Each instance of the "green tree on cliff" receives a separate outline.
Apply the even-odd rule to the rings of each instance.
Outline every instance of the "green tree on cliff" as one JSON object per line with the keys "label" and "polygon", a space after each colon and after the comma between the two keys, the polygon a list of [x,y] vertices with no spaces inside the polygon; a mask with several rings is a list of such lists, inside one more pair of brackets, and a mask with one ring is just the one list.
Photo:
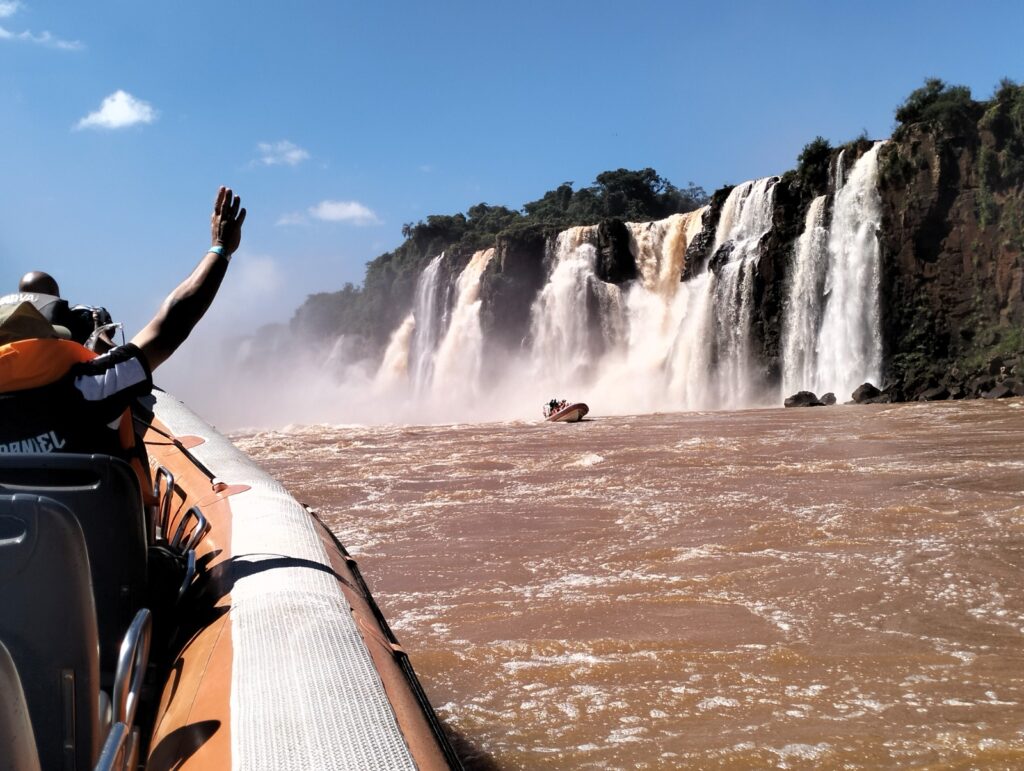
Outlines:
{"label": "green tree on cliff", "polygon": [[630,170],[620,169],[599,173],[593,185],[573,191],[572,182],[565,182],[554,190],[548,191],[542,198],[523,205],[527,220],[552,227],[566,227],[572,225],[592,224],[611,218],[632,221],[643,221],[663,218],[672,214],[694,210],[707,203],[708,197],[704,189],[691,182],[685,190],[680,190],[653,169]]}
{"label": "green tree on cliff", "polygon": [[965,126],[972,126],[976,118],[977,103],[973,102],[969,87],[948,85],[943,80],[936,78],[928,78],[922,87],[914,90],[896,110],[895,115],[898,125],[893,137],[899,138],[907,126],[918,123],[932,123],[946,129],[955,129]]}

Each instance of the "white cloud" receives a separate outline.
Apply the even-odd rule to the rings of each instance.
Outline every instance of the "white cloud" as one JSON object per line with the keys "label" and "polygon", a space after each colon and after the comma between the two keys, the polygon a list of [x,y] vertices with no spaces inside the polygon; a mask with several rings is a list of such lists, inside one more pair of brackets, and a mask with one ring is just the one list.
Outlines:
{"label": "white cloud", "polygon": [[[0,41],[4,40],[26,42],[64,50],[80,50],[84,48],[83,44],[77,41],[68,41],[55,37],[48,31],[36,34],[28,30],[16,33],[10,31],[4,27],[0,27]],[[0,0],[0,19],[11,17],[22,8],[22,4],[17,0]]]}
{"label": "white cloud", "polygon": [[418,167],[418,170],[422,173],[431,173],[434,171],[434,167],[429,164],[423,164]]}
{"label": "white cloud", "polygon": [[337,201],[325,200],[303,212],[291,212],[281,215],[275,223],[280,226],[308,225],[311,218],[329,222],[346,222],[354,225],[361,226],[381,224],[382,220],[370,209],[357,201]]}
{"label": "white cloud", "polygon": [[148,124],[156,120],[158,113],[150,104],[136,98],[121,89],[104,99],[98,111],[94,112],[83,118],[76,125],[76,129],[90,128],[115,129],[128,127],[139,123]]}
{"label": "white cloud", "polygon": [[310,154],[304,149],[287,140],[284,140],[272,143],[258,143],[258,149],[261,155],[258,162],[266,165],[284,165],[295,166],[309,158]]}
{"label": "white cloud", "polygon": [[374,212],[364,205],[355,201],[337,201],[325,200],[309,209],[309,214],[316,219],[332,222],[349,222],[356,225],[366,225],[379,224],[380,220]]}
{"label": "white cloud", "polygon": [[306,216],[300,212],[292,212],[284,214],[277,220],[276,224],[280,226],[299,225],[307,224],[308,220]]}

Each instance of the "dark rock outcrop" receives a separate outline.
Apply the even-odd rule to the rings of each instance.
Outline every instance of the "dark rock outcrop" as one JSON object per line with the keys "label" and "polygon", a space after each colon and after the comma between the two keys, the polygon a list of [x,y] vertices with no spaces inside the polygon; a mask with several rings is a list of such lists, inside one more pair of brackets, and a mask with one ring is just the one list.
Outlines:
{"label": "dark rock outcrop", "polygon": [[837,404],[837,399],[834,393],[828,392],[821,396],[820,399],[821,403],[826,406],[831,406]]}
{"label": "dark rock outcrop", "polygon": [[999,384],[983,394],[983,398],[988,399],[993,399],[1008,398],[1014,396],[1013,390],[1005,384]]}
{"label": "dark rock outcrop", "polygon": [[520,347],[529,330],[530,309],[546,278],[544,262],[546,238],[540,229],[521,232],[514,237],[497,238],[496,252],[482,278],[481,285],[481,325],[486,338],[497,343],[496,349],[514,350]]}
{"label": "dark rock outcrop", "polygon": [[825,406],[825,403],[818,398],[813,392],[805,391],[801,391],[785,399],[784,404],[785,408],[798,407],[810,407]]}
{"label": "dark rock outcrop", "polygon": [[638,274],[635,258],[630,248],[630,233],[625,224],[618,220],[605,220],[599,225],[598,230],[596,275],[603,281],[615,284],[620,284],[636,278]]}
{"label": "dark rock outcrop", "polygon": [[950,390],[944,386],[936,386],[920,393],[917,397],[918,401],[936,401],[945,400],[950,398]]}
{"label": "dark rock outcrop", "polygon": [[859,404],[872,403],[872,400],[876,399],[882,395],[882,391],[870,383],[864,383],[853,392],[852,397],[853,402]]}

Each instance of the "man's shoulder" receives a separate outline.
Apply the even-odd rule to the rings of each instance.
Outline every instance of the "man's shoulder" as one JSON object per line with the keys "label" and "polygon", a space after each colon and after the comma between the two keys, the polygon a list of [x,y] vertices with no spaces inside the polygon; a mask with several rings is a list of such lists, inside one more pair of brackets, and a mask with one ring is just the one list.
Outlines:
{"label": "man's shoulder", "polygon": [[138,346],[130,342],[116,347],[88,361],[74,365],[69,374],[75,386],[88,401],[102,400],[119,393],[148,391],[152,386],[152,375],[145,356]]}

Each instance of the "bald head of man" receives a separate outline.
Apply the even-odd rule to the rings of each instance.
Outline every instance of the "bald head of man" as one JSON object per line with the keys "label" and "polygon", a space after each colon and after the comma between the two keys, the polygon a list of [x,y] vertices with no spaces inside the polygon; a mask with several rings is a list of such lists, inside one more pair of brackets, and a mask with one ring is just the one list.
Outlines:
{"label": "bald head of man", "polygon": [[60,297],[59,288],[57,283],[53,277],[46,273],[41,271],[33,271],[24,275],[21,279],[19,285],[19,291],[51,295]]}

